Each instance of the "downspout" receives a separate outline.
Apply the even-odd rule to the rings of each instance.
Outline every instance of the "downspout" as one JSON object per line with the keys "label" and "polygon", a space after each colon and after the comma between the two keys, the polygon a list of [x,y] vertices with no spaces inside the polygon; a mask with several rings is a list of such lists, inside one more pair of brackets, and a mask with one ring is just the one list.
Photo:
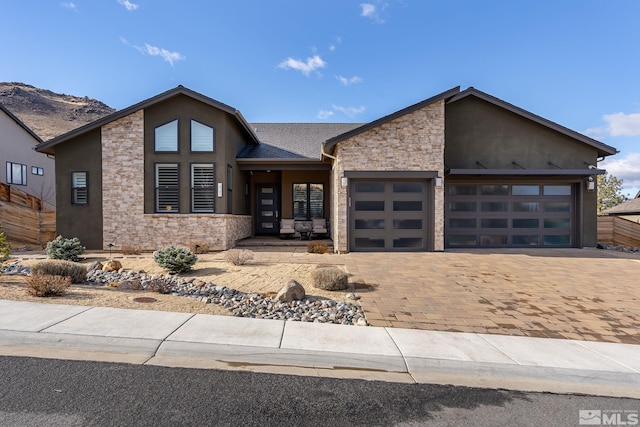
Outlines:
{"label": "downspout", "polygon": [[[325,157],[329,158],[333,160],[337,163],[338,161],[337,157],[336,157],[325,152],[324,147],[324,143],[322,143],[321,146],[321,155]],[[338,254],[340,254],[339,245],[339,230],[334,237],[334,251]],[[335,220],[334,218],[334,222],[338,222]]]}

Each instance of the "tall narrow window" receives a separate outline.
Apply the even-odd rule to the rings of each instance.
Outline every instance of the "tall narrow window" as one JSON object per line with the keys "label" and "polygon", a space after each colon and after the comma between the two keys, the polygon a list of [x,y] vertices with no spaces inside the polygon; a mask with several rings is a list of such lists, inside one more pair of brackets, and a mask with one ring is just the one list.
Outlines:
{"label": "tall narrow window", "polygon": [[294,219],[299,220],[310,220],[316,218],[324,218],[324,199],[323,184],[305,183],[300,183],[298,184],[293,184],[293,211]]}
{"label": "tall narrow window", "polygon": [[179,213],[179,168],[177,163],[168,163],[166,164],[156,164],[155,171],[156,212],[173,213]]}
{"label": "tall narrow window", "polygon": [[192,201],[191,208],[192,212],[214,213],[215,204],[215,179],[214,164],[192,164],[191,167],[192,191]]}
{"label": "tall narrow window", "polygon": [[88,172],[84,171],[77,171],[71,173],[71,182],[72,200],[72,204],[77,205],[88,205]]}
{"label": "tall narrow window", "polygon": [[191,152],[214,152],[214,129],[211,127],[205,125],[194,120],[191,120]]}
{"label": "tall narrow window", "polygon": [[155,152],[178,152],[178,120],[175,120],[164,125],[155,128]]}
{"label": "tall narrow window", "polygon": [[23,185],[27,185],[27,166],[23,164],[16,163],[10,162],[6,162],[6,167],[7,183],[10,184]]}
{"label": "tall narrow window", "polygon": [[232,214],[233,212],[233,199],[232,195],[233,185],[233,170],[231,165],[227,165],[227,213]]}

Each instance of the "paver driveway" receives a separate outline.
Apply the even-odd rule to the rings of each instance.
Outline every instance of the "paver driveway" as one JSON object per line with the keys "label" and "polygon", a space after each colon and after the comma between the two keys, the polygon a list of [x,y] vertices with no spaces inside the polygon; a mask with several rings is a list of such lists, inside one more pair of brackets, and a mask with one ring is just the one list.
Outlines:
{"label": "paver driveway", "polygon": [[435,253],[352,253],[342,256],[370,325],[421,329],[576,339],[640,344],[640,255],[593,249],[539,249],[535,250],[450,251]]}

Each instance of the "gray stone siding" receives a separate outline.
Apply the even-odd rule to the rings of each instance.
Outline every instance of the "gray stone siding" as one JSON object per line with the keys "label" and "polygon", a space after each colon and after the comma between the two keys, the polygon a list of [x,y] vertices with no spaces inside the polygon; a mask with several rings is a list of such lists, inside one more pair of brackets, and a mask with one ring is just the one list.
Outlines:
{"label": "gray stone siding", "polygon": [[[437,171],[439,177],[444,177],[444,148],[445,114],[444,101],[439,101],[416,111],[407,114],[341,142],[337,146],[334,153],[338,160],[333,162],[332,177],[331,224],[335,251],[348,251],[348,209],[347,205],[348,189],[340,184],[345,171]],[[444,251],[444,185],[434,188],[434,251]]]}
{"label": "gray stone siding", "polygon": [[112,242],[117,250],[124,245],[138,246],[146,250],[152,250],[171,245],[188,245],[195,241],[206,242],[212,250],[225,250],[235,246],[236,241],[251,236],[251,217],[242,215],[214,214],[144,214],[144,111],[140,110],[127,116],[112,122],[102,127],[102,148],[103,242],[104,250],[108,249],[108,244]]}

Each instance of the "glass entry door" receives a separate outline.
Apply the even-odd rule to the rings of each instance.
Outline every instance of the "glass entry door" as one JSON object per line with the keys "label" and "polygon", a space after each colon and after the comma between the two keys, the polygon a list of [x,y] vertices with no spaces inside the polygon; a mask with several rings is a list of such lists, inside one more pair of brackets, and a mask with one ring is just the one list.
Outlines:
{"label": "glass entry door", "polygon": [[279,234],[279,219],[280,215],[279,192],[279,186],[275,184],[256,184],[256,235],[275,235]]}

